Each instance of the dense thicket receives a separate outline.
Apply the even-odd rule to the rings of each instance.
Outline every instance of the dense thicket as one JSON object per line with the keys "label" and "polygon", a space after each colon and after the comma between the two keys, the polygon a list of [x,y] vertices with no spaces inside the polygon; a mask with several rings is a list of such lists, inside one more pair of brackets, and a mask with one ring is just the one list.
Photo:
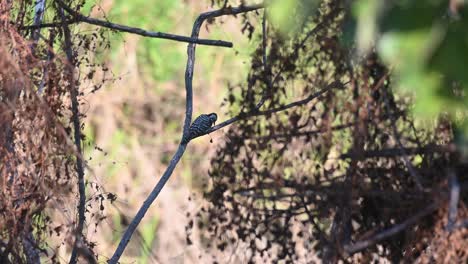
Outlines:
{"label": "dense thicket", "polygon": [[[294,29],[286,30],[269,18],[269,5],[244,8],[244,2],[233,12],[232,6],[240,4],[217,0],[211,3],[225,9],[206,15],[209,23],[216,23],[213,18],[235,13],[242,25],[241,30],[258,45],[251,57],[251,68],[246,81],[235,85],[230,84],[224,103],[231,118],[223,142],[219,142],[209,170],[210,181],[204,188],[207,202],[187,228],[187,244],[199,233],[206,245],[222,251],[242,246],[243,256],[252,262],[284,260],[288,261],[363,262],[387,259],[393,262],[430,262],[464,263],[468,260],[467,229],[467,157],[456,138],[457,124],[452,114],[463,109],[460,105],[431,123],[424,123],[413,117],[414,99],[395,90],[399,79],[373,47],[360,54],[353,43],[354,33],[346,31],[355,26],[349,1],[331,0],[318,1],[299,1],[295,9],[284,10],[295,23]],[[80,260],[94,263],[96,255],[110,256],[112,252],[93,252],[94,244],[82,233],[86,227],[102,223],[103,200],[114,201],[116,197],[84,179],[86,164],[82,155],[83,125],[80,110],[84,93],[93,94],[103,85],[94,78],[97,71],[108,71],[94,62],[96,51],[108,47],[108,40],[101,27],[148,36],[147,31],[126,28],[104,21],[92,20],[78,13],[86,1],[74,1],[68,6],[61,1],[39,1],[0,1],[0,263],[37,263],[46,259],[52,263],[69,262],[59,255],[60,247],[70,249],[70,264]],[[444,59],[450,42],[432,58],[436,63],[417,76],[447,75],[432,91],[438,91],[449,84],[444,96],[455,102],[466,101],[459,67],[452,76]],[[91,23],[98,29],[89,31],[74,31],[74,24]],[[193,65],[189,65],[185,89],[191,94]],[[230,47],[230,43],[205,40],[197,43]],[[192,43],[188,38],[166,34],[164,38]],[[466,20],[462,7],[454,4],[454,12]],[[186,142],[178,147],[183,150],[165,180],[170,176],[186,146]],[[448,35],[452,41],[462,26]],[[126,246],[126,241],[114,260],[119,259]],[[431,20],[445,12],[432,12]],[[457,117],[466,119],[466,113],[462,112]],[[192,47],[188,52],[191,57],[196,50]],[[121,225],[129,225],[124,216]],[[439,0],[436,7],[446,5]],[[193,227],[202,232],[192,233]],[[312,2],[319,8],[310,8]]]}
{"label": "dense thicket", "polygon": [[[64,241],[72,243],[78,225],[83,226],[84,217],[76,218],[68,213],[80,204],[79,212],[85,212],[84,203],[78,203],[77,182],[83,180],[84,161],[81,153],[82,127],[82,114],[78,111],[83,93],[78,88],[83,80],[91,79],[93,74],[101,68],[89,60],[90,55],[101,42],[96,41],[98,37],[97,32],[71,34],[68,23],[60,23],[69,19],[63,10],[51,2],[44,6],[45,1],[1,1],[0,8],[0,187],[0,263],[39,263],[41,255],[53,262],[61,262],[56,246],[69,246]],[[44,17],[49,21],[57,21],[41,29],[35,26],[44,22]],[[83,78],[78,71],[79,66],[90,74]],[[100,190],[96,192],[97,201],[105,199]],[[87,241],[85,237],[78,248],[86,248]],[[93,91],[97,89],[103,84],[99,83],[92,86]],[[92,210],[94,202],[90,202],[87,210]]]}
{"label": "dense thicket", "polygon": [[[198,224],[207,238],[219,238],[211,243],[222,250],[241,241],[247,245],[246,256],[253,262],[269,259],[285,259],[289,262],[310,261],[317,256],[328,263],[341,259],[351,261],[368,262],[379,257],[396,262],[459,262],[468,259],[466,230],[461,227],[454,229],[448,218],[449,197],[455,186],[463,186],[458,215],[462,220],[467,218],[466,201],[467,164],[454,149],[452,123],[442,117],[430,125],[422,125],[411,116],[412,100],[408,97],[398,95],[393,88],[394,79],[391,70],[384,65],[374,52],[359,58],[355,49],[342,41],[346,38],[343,31],[350,19],[350,11],[342,1],[324,1],[318,11],[297,22],[302,24],[299,31],[283,36],[268,23],[267,50],[261,44],[252,56],[251,69],[247,81],[232,88],[227,99],[231,115],[249,116],[229,128],[225,142],[218,148],[210,171],[211,181],[204,196],[211,202],[200,211]],[[303,103],[290,108],[288,104],[303,98]],[[262,101],[266,102],[259,110],[255,106]],[[262,25],[256,25],[256,31],[262,30]]]}

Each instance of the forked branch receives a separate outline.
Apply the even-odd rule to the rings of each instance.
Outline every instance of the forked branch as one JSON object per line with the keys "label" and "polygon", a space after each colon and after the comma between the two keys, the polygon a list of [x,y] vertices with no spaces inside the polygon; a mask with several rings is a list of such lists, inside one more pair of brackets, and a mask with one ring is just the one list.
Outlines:
{"label": "forked branch", "polygon": [[[231,47],[234,45],[230,42],[219,40],[199,39],[197,34],[197,37],[190,37],[166,33],[162,32],[158,32],[150,31],[139,28],[118,24],[85,16],[78,12],[77,12],[67,5],[61,0],[55,0],[59,5],[61,7],[69,13],[73,18],[72,20],[68,20],[67,23],[73,23],[82,22],[99,26],[119,31],[124,32],[135,34],[147,37],[155,38],[168,39],[176,41],[185,42],[194,44],[225,47]],[[54,23],[48,23],[43,26],[49,27],[54,26]],[[28,28],[34,29],[39,27],[41,25],[35,25]]]}
{"label": "forked branch", "polygon": [[[181,142],[176,152],[172,158],[166,170],[141,207],[123,235],[116,250],[108,263],[115,264],[117,263],[136,229],[151,205],[158,196],[164,186],[171,176],[174,169],[184,153],[188,143],[182,143],[182,139],[188,134],[191,122],[193,109],[193,99],[192,84],[195,61],[195,43],[191,42],[188,46],[187,51],[188,57],[186,67],[185,78],[186,100],[186,109],[183,133],[181,137]],[[225,15],[231,15],[248,12],[263,8],[263,4],[257,4],[259,5],[246,6],[242,6],[234,8],[224,8],[210,12],[202,13],[196,20],[194,24],[191,36],[192,39],[197,39],[202,25],[205,20]]]}

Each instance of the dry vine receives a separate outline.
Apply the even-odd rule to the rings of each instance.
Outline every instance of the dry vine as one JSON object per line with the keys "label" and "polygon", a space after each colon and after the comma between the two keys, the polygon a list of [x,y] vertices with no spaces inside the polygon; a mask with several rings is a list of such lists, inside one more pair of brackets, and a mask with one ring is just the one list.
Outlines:
{"label": "dry vine", "polygon": [[[216,17],[239,15],[246,35],[260,44],[252,55],[251,67],[246,83],[229,87],[226,101],[230,118],[211,128],[205,135],[228,127],[225,143],[219,145],[209,173],[211,182],[205,186],[206,204],[196,216],[196,225],[191,221],[187,229],[187,240],[190,244],[191,229],[197,227],[208,242],[205,246],[215,246],[220,252],[240,243],[246,245],[246,260],[253,262],[284,260],[291,263],[319,258],[326,262],[370,262],[377,256],[396,262],[467,261],[467,164],[455,146],[451,122],[441,118],[433,128],[420,127],[410,114],[411,100],[394,94],[392,73],[380,60],[377,54],[371,53],[357,60],[353,55],[354,50],[341,43],[349,13],[348,1],[323,0],[317,11],[297,20],[301,25],[298,32],[281,33],[269,20],[267,3],[232,7],[229,0],[211,1],[222,8],[200,14],[194,23],[190,37],[132,27],[86,16],[80,11],[85,1],[39,0],[34,3],[25,1],[0,1],[0,126],[4,128],[0,132],[0,226],[0,249],[0,263],[40,263],[43,254],[53,263],[60,263],[57,249],[48,249],[50,238],[64,239],[71,248],[70,263],[77,263],[80,257],[91,263],[97,262],[93,243],[84,235],[85,225],[95,220],[97,226],[104,217],[85,218],[88,208],[98,205],[101,212],[105,200],[113,201],[117,198],[97,185],[95,197],[86,197],[86,162],[83,157],[83,121],[81,81],[92,78],[100,66],[89,60],[89,53],[109,47],[102,29],[188,43],[185,76],[185,114],[180,143],[165,171],[126,229],[109,263],[117,263],[146,213],[164,187],[185,152],[188,142],[181,143],[188,134],[193,112],[193,80],[196,44],[232,48],[231,42],[198,38],[203,23],[214,23]],[[89,35],[73,32],[72,27],[81,23],[94,25],[98,28]],[[61,211],[64,201],[77,205],[77,215],[70,216]],[[252,23],[244,15],[255,12],[258,24]],[[79,71],[82,64],[91,69],[83,78]],[[63,215],[63,222],[55,221],[54,214]],[[298,10],[291,10],[291,17],[299,17]],[[98,82],[92,90],[97,91],[103,84]],[[46,8],[50,8],[49,17],[45,20]],[[262,33],[254,34],[260,24]]]}

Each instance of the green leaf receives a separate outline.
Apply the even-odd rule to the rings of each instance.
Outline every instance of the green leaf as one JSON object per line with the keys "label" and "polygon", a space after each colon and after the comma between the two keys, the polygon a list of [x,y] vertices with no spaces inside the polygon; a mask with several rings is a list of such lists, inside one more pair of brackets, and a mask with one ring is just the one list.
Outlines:
{"label": "green leaf", "polygon": [[319,0],[276,0],[278,1],[273,1],[267,11],[268,12],[269,20],[275,27],[279,28],[281,32],[285,35],[296,32],[303,27],[305,21],[313,15],[317,9],[318,4]]}
{"label": "green leaf", "polygon": [[282,30],[285,31],[289,29],[293,26],[293,22],[294,22],[290,13],[291,12],[296,8],[298,0],[284,0],[282,1],[274,1],[268,11],[270,16],[270,18],[273,24],[278,27]]}

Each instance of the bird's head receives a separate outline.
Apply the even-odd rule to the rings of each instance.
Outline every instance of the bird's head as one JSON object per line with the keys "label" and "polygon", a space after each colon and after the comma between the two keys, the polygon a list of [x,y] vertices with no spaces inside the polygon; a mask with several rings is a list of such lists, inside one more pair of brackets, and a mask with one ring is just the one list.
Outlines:
{"label": "bird's head", "polygon": [[209,114],[208,115],[208,116],[210,120],[212,123],[213,125],[217,120],[217,114],[215,113],[211,113]]}

